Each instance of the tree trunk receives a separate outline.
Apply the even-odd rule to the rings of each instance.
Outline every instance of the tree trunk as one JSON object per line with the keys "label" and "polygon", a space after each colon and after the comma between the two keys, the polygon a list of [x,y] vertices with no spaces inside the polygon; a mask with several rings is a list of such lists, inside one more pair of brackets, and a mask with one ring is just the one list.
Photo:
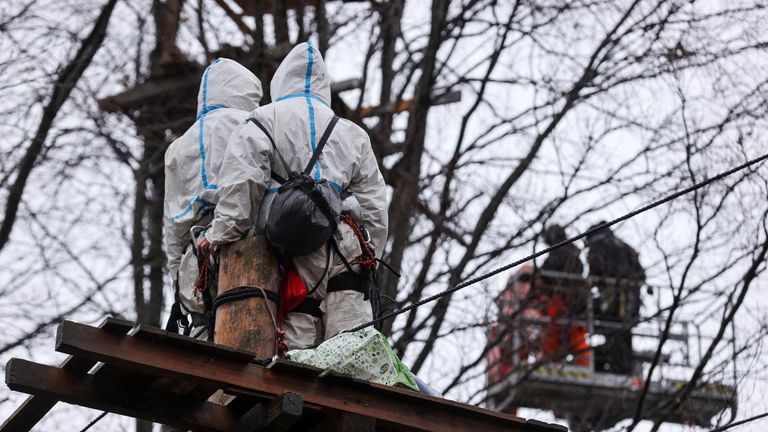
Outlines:
{"label": "tree trunk", "polygon": [[[216,343],[252,352],[260,359],[270,358],[275,355],[276,328],[273,319],[278,319],[278,310],[276,302],[260,297],[249,297],[222,304],[217,310],[214,339]],[[253,236],[223,247],[221,253],[220,270],[218,283],[220,296],[227,292],[240,287],[256,287],[278,294],[279,282],[278,263],[271,251],[264,236]]]}

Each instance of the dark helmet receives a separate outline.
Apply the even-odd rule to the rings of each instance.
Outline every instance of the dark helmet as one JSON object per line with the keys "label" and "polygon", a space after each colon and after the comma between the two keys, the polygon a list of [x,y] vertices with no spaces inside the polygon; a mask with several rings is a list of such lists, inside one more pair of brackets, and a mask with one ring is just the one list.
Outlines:
{"label": "dark helmet", "polygon": [[[613,234],[609,227],[605,227],[600,229],[594,232],[593,232],[586,236],[586,243],[589,244],[594,241],[603,238],[608,237],[613,235]],[[603,220],[589,227],[588,231],[591,231],[597,228],[606,223],[607,222]]]}
{"label": "dark helmet", "polygon": [[554,224],[549,226],[544,230],[543,234],[543,238],[546,244],[553,245],[562,241],[566,240],[566,235],[565,231],[563,227],[557,224]]}

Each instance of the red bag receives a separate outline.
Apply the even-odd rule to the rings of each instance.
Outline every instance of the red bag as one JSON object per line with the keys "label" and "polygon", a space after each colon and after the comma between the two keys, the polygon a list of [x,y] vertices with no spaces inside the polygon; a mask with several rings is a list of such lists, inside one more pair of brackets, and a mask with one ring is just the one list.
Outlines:
{"label": "red bag", "polygon": [[281,292],[281,303],[283,316],[291,311],[305,300],[308,291],[301,279],[296,269],[293,265],[288,265]]}

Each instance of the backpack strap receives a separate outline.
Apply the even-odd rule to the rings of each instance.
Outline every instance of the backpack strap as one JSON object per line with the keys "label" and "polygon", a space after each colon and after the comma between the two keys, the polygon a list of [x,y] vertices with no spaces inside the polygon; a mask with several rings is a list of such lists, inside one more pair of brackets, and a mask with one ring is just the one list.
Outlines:
{"label": "backpack strap", "polygon": [[310,174],[312,168],[315,164],[319,158],[326,143],[331,133],[339,119],[338,117],[334,115],[326,129],[323,134],[304,171],[304,174]]}
{"label": "backpack strap", "polygon": [[331,247],[330,243],[327,243],[326,255],[327,255],[325,268],[323,273],[315,284],[312,288],[307,291],[307,296],[311,295],[318,289],[328,273],[331,265]]}
{"label": "backpack strap", "polygon": [[320,308],[321,300],[309,297],[306,297],[303,302],[287,313],[303,313],[308,314],[317,318],[322,318],[322,312]]}
{"label": "backpack strap", "polygon": [[[285,170],[290,175],[291,171],[287,163],[279,151],[273,138],[267,130],[263,124],[256,119],[251,116],[248,120],[260,128],[262,132],[266,135],[270,142],[277,156],[277,158]],[[270,176],[281,185],[287,181],[283,177],[276,174],[273,169]]]}

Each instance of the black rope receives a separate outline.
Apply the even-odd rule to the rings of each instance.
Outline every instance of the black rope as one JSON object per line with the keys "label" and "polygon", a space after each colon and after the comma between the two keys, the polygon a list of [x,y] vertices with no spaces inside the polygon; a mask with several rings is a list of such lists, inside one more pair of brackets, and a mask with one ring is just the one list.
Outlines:
{"label": "black rope", "polygon": [[670,195],[610,221],[601,224],[576,236],[567,239],[523,258],[479,276],[462,282],[451,288],[389,313],[353,328],[349,332],[357,331],[416,308],[420,306],[451,294],[464,288],[484,280],[531,260],[564,246],[586,237],[598,231],[624,221],[673,200],[681,196],[701,188],[751,166],[768,159],[768,154],[764,154],[743,164],[715,176]]}
{"label": "black rope", "polygon": [[264,298],[265,293],[267,299],[279,305],[280,301],[280,297],[278,293],[267,290],[263,290],[257,287],[244,286],[240,286],[227,291],[221,294],[219,294],[213,304],[213,312],[220,306],[227,303],[244,299],[256,297]]}
{"label": "black rope", "polygon": [[711,430],[710,432],[722,432],[735,427],[757,420],[768,417],[768,412],[767,412],[739,421],[720,427]]}
{"label": "black rope", "polygon": [[106,416],[109,412],[105,411],[98,416],[83,428],[80,432],[85,432]]}
{"label": "black rope", "polygon": [[257,366],[267,367],[273,362],[273,358],[267,358],[265,359],[254,359],[249,362],[249,363],[259,365]]}

